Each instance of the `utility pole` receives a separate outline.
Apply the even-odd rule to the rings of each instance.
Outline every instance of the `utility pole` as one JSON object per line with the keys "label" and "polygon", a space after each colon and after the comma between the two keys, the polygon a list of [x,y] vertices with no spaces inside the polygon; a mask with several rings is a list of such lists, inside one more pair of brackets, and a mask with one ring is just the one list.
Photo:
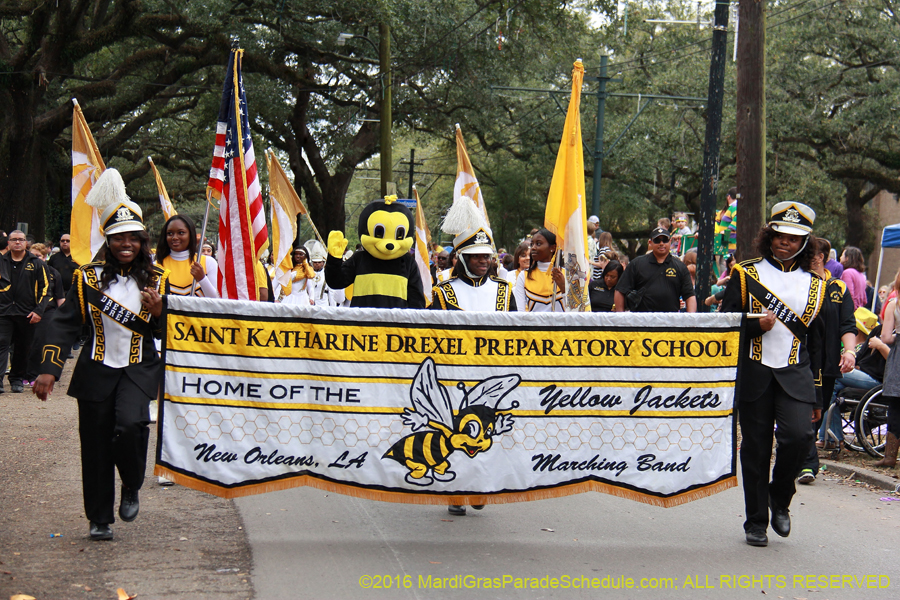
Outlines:
{"label": "utility pole", "polygon": [[608,74],[608,56],[602,55],[598,80],[598,96],[597,119],[594,156],[594,172],[592,192],[592,215],[599,215],[601,191],[601,180],[604,151],[604,145],[603,141],[605,114],[605,103],[608,96],[606,85],[608,81],[620,82],[622,79],[609,79]]}
{"label": "utility pole", "polygon": [[699,305],[709,296],[711,264],[714,259],[713,250],[714,222],[716,211],[716,192],[719,168],[726,56],[728,15],[729,6],[726,2],[719,0],[716,4],[714,12],[712,47],[708,94],[708,118],[705,138],[698,239],[698,255],[696,279],[696,295]]}
{"label": "utility pole", "polygon": [[392,124],[392,92],[391,75],[390,26],[386,23],[379,23],[379,30],[380,37],[379,52],[382,91],[381,122],[380,140],[381,192],[382,196],[388,195],[388,184],[392,181],[392,138],[391,134]]}
{"label": "utility pole", "polygon": [[738,204],[737,209],[737,256],[740,261],[755,256],[753,241],[764,222],[766,203],[766,164],[765,149],[766,145],[765,64],[765,0],[739,0],[738,39],[736,72],[737,76],[736,95],[737,105],[736,142]]}
{"label": "utility pole", "polygon": [[[413,147],[410,151],[409,167],[409,171],[408,192],[407,198],[413,198],[413,192],[415,172],[415,166],[424,166],[424,162],[415,162],[415,150]],[[406,161],[401,161],[402,165]]]}

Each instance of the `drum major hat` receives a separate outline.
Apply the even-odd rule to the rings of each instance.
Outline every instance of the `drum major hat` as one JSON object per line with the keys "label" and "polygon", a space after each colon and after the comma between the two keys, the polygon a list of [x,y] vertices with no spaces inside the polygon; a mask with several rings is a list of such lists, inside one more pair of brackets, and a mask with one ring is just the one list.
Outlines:
{"label": "drum major hat", "polygon": [[104,237],[119,233],[138,231],[145,231],[140,207],[129,199],[120,173],[115,169],[110,168],[105,170],[93,185],[84,202],[97,209],[100,213],[100,226]]}
{"label": "drum major hat", "polygon": [[310,262],[321,261],[325,261],[327,256],[327,252],[324,245],[316,239],[312,239],[307,241],[304,245],[307,250]]}
{"label": "drum major hat", "polygon": [[814,210],[805,204],[789,201],[784,201],[774,205],[772,209],[772,213],[769,225],[774,230],[780,233],[785,234],[801,236],[808,236],[812,231],[816,215]]}
{"label": "drum major hat", "polygon": [[471,199],[465,196],[458,196],[447,214],[442,226],[442,232],[454,235],[453,248],[458,254],[496,254],[492,232],[485,222],[480,211]]}

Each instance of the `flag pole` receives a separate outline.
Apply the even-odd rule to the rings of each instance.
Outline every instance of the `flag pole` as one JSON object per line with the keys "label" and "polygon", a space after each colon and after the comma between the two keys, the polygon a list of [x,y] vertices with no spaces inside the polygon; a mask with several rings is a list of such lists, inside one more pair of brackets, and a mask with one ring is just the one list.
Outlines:
{"label": "flag pole", "polygon": [[558,249],[554,258],[553,264],[551,268],[551,277],[553,280],[553,284],[551,302],[551,312],[555,312],[556,302],[557,288],[557,284],[555,278],[553,278],[553,270],[558,266],[562,250]]}
{"label": "flag pole", "polygon": [[[207,202],[205,214],[203,223],[200,243],[202,252],[202,246],[206,238],[206,233],[207,229],[210,210],[211,203],[210,192],[209,188],[207,188]],[[195,286],[191,285],[191,296],[195,296],[194,295]]]}
{"label": "flag pole", "polygon": [[316,237],[323,245],[327,247],[322,237],[315,226],[308,211],[307,211],[305,215]]}

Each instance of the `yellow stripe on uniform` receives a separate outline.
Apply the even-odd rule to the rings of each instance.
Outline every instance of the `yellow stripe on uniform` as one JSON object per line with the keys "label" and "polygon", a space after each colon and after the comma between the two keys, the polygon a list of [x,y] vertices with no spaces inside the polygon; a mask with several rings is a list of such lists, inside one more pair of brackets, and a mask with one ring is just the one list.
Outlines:
{"label": "yellow stripe on uniform", "polygon": [[379,295],[400,298],[407,300],[408,279],[404,276],[372,273],[371,274],[357,275],[354,281],[354,295],[359,296]]}

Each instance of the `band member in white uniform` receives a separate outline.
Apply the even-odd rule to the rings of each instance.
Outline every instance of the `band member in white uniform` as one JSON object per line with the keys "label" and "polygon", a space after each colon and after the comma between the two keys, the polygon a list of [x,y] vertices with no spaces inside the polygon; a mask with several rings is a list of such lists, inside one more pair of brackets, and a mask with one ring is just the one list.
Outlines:
{"label": "band member in white uniform", "polygon": [[42,353],[41,374],[34,383],[33,393],[45,401],[60,377],[69,352],[86,323],[91,332],[77,361],[67,393],[78,401],[84,512],[90,522],[90,537],[95,540],[110,540],[113,534],[116,470],[122,482],[119,517],[128,523],[137,517],[139,509],[138,491],[144,482],[149,436],[149,401],[157,396],[163,366],[153,341],[161,336],[162,293],[166,293],[168,272],[152,263],[149,237],[145,231],[140,207],[128,200],[122,178],[115,169],[106,169],[85,199],[101,213],[100,222],[105,241],[98,255],[103,259],[78,267],[65,303],[58,309]]}
{"label": "band member in white uniform", "polygon": [[282,296],[281,303],[304,306],[308,306],[314,303],[312,297],[312,284],[315,274],[307,259],[308,256],[307,251],[302,245],[293,250],[292,255],[292,259],[294,266],[288,283],[282,287]]}
{"label": "band member in white uniform", "polygon": [[[489,312],[504,312],[517,310],[510,283],[502,278],[489,275],[491,262],[496,253],[491,229],[487,227],[477,208],[469,197],[459,196],[448,213],[442,226],[443,231],[454,235],[454,249],[457,259],[450,278],[433,286],[432,310],[455,310]],[[466,514],[466,506],[448,505],[448,513],[461,517]],[[484,505],[477,505],[474,509],[481,510]]]}
{"label": "band member in white uniform", "polygon": [[[738,383],[739,417],[743,437],[740,452],[745,504],[744,530],[747,544],[766,547],[770,507],[772,528],[780,537],[788,537],[791,527],[789,507],[796,490],[795,482],[813,438],[812,424],[821,412],[821,360],[825,329],[823,313],[825,282],[809,270],[816,248],[810,240],[815,214],[808,206],[794,202],[780,202],[773,207],[771,221],[761,231],[756,242],[759,257],[734,266],[720,310],[727,312],[765,313],[765,318],[747,318]],[[776,450],[774,468],[770,464],[775,425]]]}
{"label": "band member in white uniform", "polygon": [[341,306],[345,299],[344,290],[333,290],[326,284],[324,269],[327,256],[327,251],[324,245],[317,240],[313,239],[306,242],[304,246],[307,250],[309,254],[311,264],[315,275],[312,281],[312,286],[311,295],[316,305],[321,306]]}

